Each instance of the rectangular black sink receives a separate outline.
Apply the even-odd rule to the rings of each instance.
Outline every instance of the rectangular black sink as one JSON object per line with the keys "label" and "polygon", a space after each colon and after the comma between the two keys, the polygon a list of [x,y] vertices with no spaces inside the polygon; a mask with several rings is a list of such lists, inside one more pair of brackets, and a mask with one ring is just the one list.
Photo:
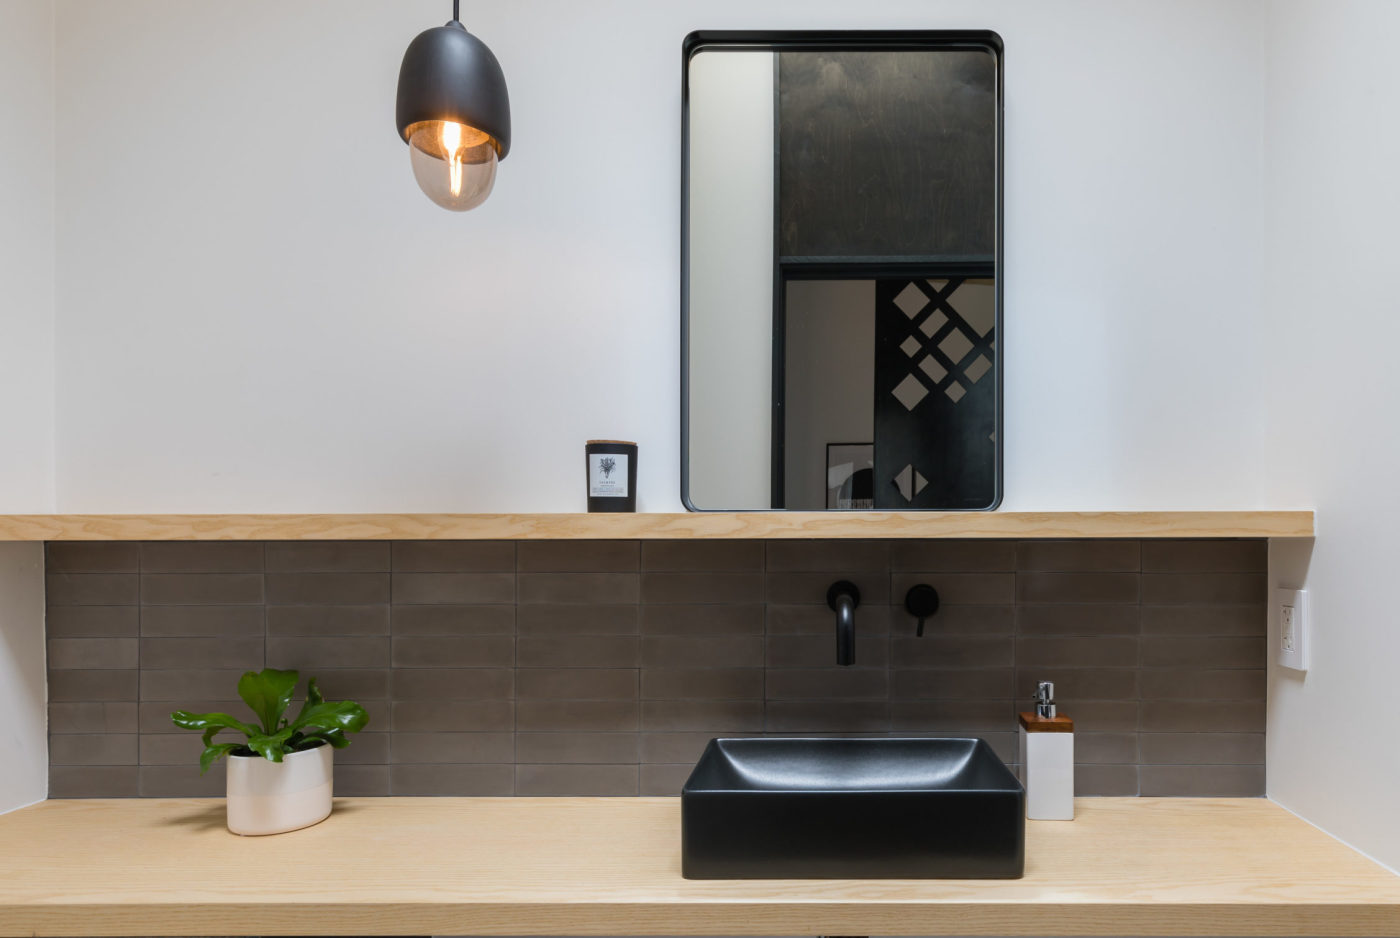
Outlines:
{"label": "rectangular black sink", "polygon": [[967,879],[1019,878],[1024,871],[1024,791],[1019,781],[984,740],[971,738],[751,738],[711,740],[682,790],[683,875],[690,879],[950,878]]}

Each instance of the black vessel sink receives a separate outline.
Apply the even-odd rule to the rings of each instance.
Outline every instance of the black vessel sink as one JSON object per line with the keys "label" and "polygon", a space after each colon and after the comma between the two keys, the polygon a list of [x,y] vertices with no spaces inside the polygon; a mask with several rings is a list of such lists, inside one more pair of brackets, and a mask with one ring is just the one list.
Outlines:
{"label": "black vessel sink", "polygon": [[1020,783],[984,740],[969,738],[896,739],[892,738],[756,738],[711,740],[682,790],[683,874],[688,879],[907,878],[1019,878],[1024,869],[1024,792]]}

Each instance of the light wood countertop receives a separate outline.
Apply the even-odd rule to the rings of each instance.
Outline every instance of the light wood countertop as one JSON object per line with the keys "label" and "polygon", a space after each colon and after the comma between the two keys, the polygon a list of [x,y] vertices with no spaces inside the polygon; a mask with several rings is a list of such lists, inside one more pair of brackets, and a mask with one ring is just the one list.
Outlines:
{"label": "light wood countertop", "polygon": [[1011,538],[1301,538],[1315,535],[1312,510],[1292,511],[913,512],[747,512],[544,514],[390,514],[0,515],[0,541],[217,540],[614,539]]}
{"label": "light wood countertop", "polygon": [[388,798],[339,800],[332,818],[312,829],[266,838],[239,838],[225,832],[220,800],[51,801],[0,818],[0,935],[789,935],[1288,935],[1400,936],[1400,879],[1268,801],[1256,799],[1080,799],[1074,822],[1028,822],[1026,877],[999,881],[686,881],[679,874],[680,801],[656,798],[589,799]]}

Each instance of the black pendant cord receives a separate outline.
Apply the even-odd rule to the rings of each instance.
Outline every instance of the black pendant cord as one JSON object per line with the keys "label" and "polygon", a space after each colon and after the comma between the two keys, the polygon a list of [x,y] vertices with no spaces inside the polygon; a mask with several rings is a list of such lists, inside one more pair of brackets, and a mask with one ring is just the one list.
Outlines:
{"label": "black pendant cord", "polygon": [[453,0],[453,22],[460,22],[460,0]]}

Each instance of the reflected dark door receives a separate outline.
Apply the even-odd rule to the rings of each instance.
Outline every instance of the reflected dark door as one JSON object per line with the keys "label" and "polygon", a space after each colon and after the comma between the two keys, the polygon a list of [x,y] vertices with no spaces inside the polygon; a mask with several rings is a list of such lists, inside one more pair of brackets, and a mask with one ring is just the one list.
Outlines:
{"label": "reflected dark door", "polygon": [[879,279],[876,286],[875,398],[874,431],[874,504],[876,509],[974,509],[991,507],[996,495],[996,425],[995,290],[990,277]]}

